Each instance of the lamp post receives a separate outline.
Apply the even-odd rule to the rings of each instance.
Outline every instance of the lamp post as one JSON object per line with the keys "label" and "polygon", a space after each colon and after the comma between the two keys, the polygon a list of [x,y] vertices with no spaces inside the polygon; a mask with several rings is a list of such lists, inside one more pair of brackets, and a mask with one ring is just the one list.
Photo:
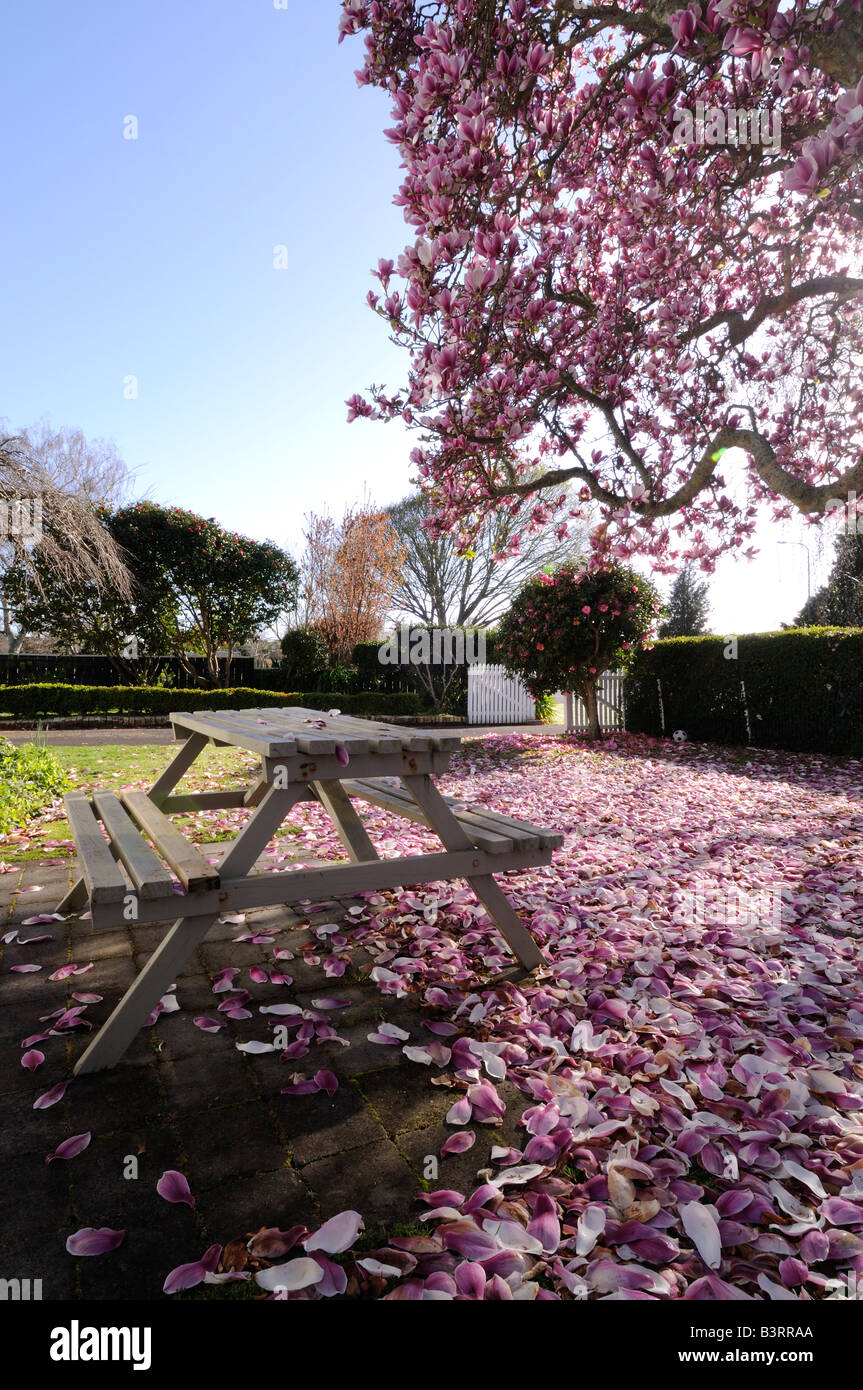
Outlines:
{"label": "lamp post", "polygon": [[802,547],[806,551],[807,565],[807,601],[811,600],[811,570],[810,551],[808,546],[803,541],[787,540],[779,540],[778,545],[797,545]]}

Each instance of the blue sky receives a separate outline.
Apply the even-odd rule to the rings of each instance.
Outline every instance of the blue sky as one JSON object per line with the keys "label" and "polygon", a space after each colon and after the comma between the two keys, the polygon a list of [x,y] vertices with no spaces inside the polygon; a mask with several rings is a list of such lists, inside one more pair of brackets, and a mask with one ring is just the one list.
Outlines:
{"label": "blue sky", "polygon": [[[384,94],[355,85],[362,52],[357,39],[337,45],[338,0],[288,0],[284,10],[269,0],[148,0],[143,4],[6,0],[0,20],[4,214],[0,228],[5,329],[0,340],[0,412],[18,428],[41,418],[113,439],[136,476],[139,493],[209,515],[242,532],[298,549],[303,514],[310,509],[340,511],[367,489],[378,502],[394,501],[409,489],[412,438],[397,425],[346,424],[345,398],[374,381],[397,385],[406,365],[364,300],[377,259],[401,251],[410,234],[392,200],[399,181],[398,157],[381,132],[391,122]],[[774,541],[803,534],[791,526],[763,534],[763,554],[753,567],[725,561],[713,586],[714,621],[718,631],[762,629],[791,618],[806,596],[805,554]],[[287,269],[274,268],[275,247],[287,248]],[[129,116],[137,118],[138,139],[123,138]],[[130,377],[137,378],[137,399],[126,398]]]}
{"label": "blue sky", "polygon": [[[367,481],[380,501],[394,500],[408,489],[410,438],[397,427],[347,426],[344,399],[373,380],[396,379],[402,365],[384,327],[365,305],[370,266],[405,243],[405,228],[392,200],[398,177],[398,159],[380,132],[388,119],[383,94],[357,88],[353,74],[362,56],[357,43],[338,45],[336,0],[288,0],[288,10],[276,10],[271,0],[151,0],[139,5],[90,0],[84,5],[14,1],[0,22],[5,77],[0,97],[6,215],[1,226],[5,329],[0,346],[0,411],[18,427],[42,416],[114,439],[145,490],[160,501],[188,506],[252,534],[294,540],[304,510],[360,496]],[[124,139],[124,118],[138,119],[138,140]],[[124,381],[138,377],[138,399],[125,399]],[[287,269],[274,269],[275,246],[287,249]]]}

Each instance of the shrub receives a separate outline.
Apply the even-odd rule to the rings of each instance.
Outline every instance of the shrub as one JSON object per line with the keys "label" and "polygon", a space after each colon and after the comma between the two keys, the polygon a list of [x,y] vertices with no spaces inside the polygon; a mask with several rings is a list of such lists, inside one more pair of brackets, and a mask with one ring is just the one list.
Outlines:
{"label": "shrub", "polygon": [[536,697],[535,703],[536,709],[536,719],[544,723],[553,723],[557,715],[557,708],[552,694],[548,693],[544,693]]}
{"label": "shrub", "polygon": [[363,642],[355,645],[351,654],[351,663],[356,672],[360,687],[364,690],[373,690],[380,689],[386,676],[394,669],[382,663],[379,657],[381,642]]}
{"label": "shrub", "polygon": [[658,595],[652,584],[631,568],[615,563],[584,570],[572,564],[535,577],[521,588],[499,627],[498,648],[506,666],[520,675],[533,697],[562,690],[578,692],[586,703],[591,737],[601,738],[596,689],[599,678],[611,667],[627,665],[636,649],[647,640],[659,608]]}
{"label": "shrub", "polygon": [[335,663],[320,674],[320,688],[331,693],[344,694],[353,693],[361,689],[358,680],[357,672],[339,663]]}
{"label": "shrub", "polygon": [[664,733],[658,685],[660,681],[665,734],[681,730],[691,739],[810,752],[863,755],[863,630],[813,628],[745,635],[735,639],[720,637],[677,638],[660,641],[636,658],[625,680],[626,728],[656,736]]}
{"label": "shrub", "polygon": [[149,687],[96,687],[44,684],[0,686],[0,716],[28,718],[117,714],[165,716],[174,711],[190,712],[203,709],[260,708],[296,705],[325,710],[336,705],[344,714],[409,715],[420,712],[420,702],[415,693],[362,692],[336,695],[328,691],[292,692],[265,691],[247,688],[209,689],[172,689]]}
{"label": "shrub", "polygon": [[27,744],[17,747],[6,739],[0,738],[0,833],[8,833],[15,829],[25,827],[30,820],[67,789],[69,785],[66,773],[50,750]]}
{"label": "shrub", "polygon": [[284,659],[281,669],[286,682],[294,688],[301,689],[310,682],[311,678],[318,676],[329,664],[329,654],[326,644],[320,634],[312,629],[296,629],[286,633],[281,640],[281,647]]}

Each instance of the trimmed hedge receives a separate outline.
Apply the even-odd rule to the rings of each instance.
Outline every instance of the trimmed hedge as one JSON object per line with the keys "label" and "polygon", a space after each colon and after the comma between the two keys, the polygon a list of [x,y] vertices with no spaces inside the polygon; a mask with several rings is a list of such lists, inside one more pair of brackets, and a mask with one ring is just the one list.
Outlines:
{"label": "trimmed hedge", "polygon": [[421,706],[418,696],[412,693],[390,694],[378,692],[333,695],[326,692],[287,692],[261,691],[244,688],[210,689],[174,689],[155,687],[80,686],[57,684],[0,686],[0,725],[3,717],[31,718],[115,714],[166,715],[173,711],[191,712],[197,709],[262,708],[292,705],[325,710],[337,706],[343,714],[374,715],[410,715],[419,713]]}
{"label": "trimmed hedge", "polygon": [[660,641],[636,658],[625,682],[626,727],[632,731],[658,736],[663,733],[657,681],[661,682],[665,735],[682,729],[689,739],[809,752],[863,756],[863,629],[807,628],[729,638],[719,637],[674,638]]}

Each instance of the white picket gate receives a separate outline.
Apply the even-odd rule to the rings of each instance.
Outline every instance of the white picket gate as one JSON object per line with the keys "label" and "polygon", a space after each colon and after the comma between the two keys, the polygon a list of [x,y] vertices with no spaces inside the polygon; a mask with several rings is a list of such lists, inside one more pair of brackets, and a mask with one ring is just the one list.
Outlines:
{"label": "white picket gate", "polygon": [[[597,687],[597,700],[600,725],[603,732],[625,728],[625,720],[623,698],[624,676],[620,673],[606,672],[600,677]],[[582,700],[576,696],[566,696],[566,716],[567,730],[575,732],[586,732],[589,726],[587,711]]]}
{"label": "white picket gate", "polygon": [[535,719],[535,702],[518,677],[510,674],[503,665],[469,664],[468,669],[468,720],[470,724],[497,724],[530,722]]}

